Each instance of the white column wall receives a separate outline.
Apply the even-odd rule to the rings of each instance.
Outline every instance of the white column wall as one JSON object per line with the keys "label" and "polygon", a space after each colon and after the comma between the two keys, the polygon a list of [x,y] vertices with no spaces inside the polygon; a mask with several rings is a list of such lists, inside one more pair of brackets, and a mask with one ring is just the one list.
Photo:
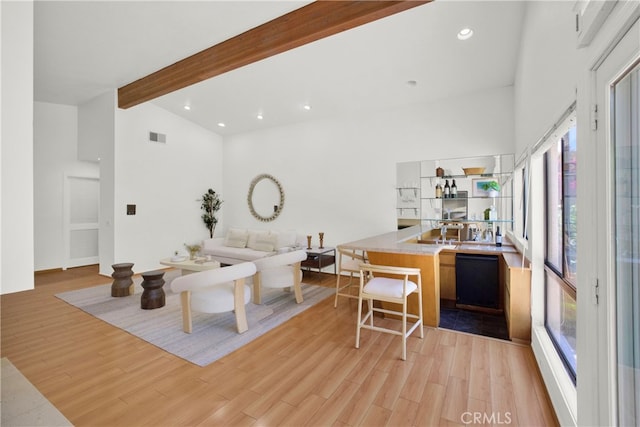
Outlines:
{"label": "white column wall", "polygon": [[0,79],[1,115],[0,124],[1,130],[0,159],[0,241],[0,293],[5,294],[34,288],[33,272],[34,268],[33,183],[33,1],[9,2],[1,1],[0,6],[1,74]]}
{"label": "white column wall", "polygon": [[[505,87],[444,100],[428,105],[423,104],[369,115],[327,119],[227,137],[224,146],[224,176],[226,203],[223,208],[225,228],[232,226],[294,230],[303,235],[311,234],[316,245],[319,231],[325,232],[325,244],[334,245],[394,230],[396,226],[396,162],[509,153],[514,152],[513,88]],[[250,216],[246,198],[251,180],[260,173],[270,173],[282,183],[286,198],[282,214],[274,222],[262,223]]]}
{"label": "white column wall", "polygon": [[100,191],[99,257],[100,273],[108,275],[112,273],[111,267],[116,256],[114,246],[115,239],[114,220],[114,179],[115,160],[114,147],[116,91],[109,91],[92,99],[78,107],[78,158],[95,161],[99,159]]}

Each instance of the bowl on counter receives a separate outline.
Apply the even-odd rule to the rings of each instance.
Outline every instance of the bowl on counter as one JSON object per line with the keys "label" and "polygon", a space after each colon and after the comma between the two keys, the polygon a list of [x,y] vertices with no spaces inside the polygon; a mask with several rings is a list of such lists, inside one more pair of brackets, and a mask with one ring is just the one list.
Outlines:
{"label": "bowl on counter", "polygon": [[483,174],[486,168],[484,167],[473,167],[469,168],[462,168],[466,176],[467,175],[479,175]]}

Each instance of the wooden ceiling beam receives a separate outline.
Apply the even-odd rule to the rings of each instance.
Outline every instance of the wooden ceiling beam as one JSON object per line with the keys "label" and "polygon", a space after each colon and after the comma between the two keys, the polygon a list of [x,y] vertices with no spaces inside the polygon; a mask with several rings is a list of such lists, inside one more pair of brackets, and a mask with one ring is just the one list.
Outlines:
{"label": "wooden ceiling beam", "polygon": [[338,33],[432,1],[406,0],[404,1],[316,1],[179,61],[118,89],[118,107],[125,109],[238,68]]}

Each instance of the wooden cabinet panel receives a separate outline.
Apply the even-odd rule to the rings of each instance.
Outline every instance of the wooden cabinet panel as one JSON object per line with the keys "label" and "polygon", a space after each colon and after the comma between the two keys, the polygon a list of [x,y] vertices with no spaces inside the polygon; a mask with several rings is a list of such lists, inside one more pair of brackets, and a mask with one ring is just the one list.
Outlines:
{"label": "wooden cabinet panel", "polygon": [[454,301],[456,300],[456,283],[455,260],[455,253],[446,252],[442,252],[439,254],[440,264],[440,298],[442,299]]}
{"label": "wooden cabinet panel", "polygon": [[531,271],[527,261],[523,266],[521,260],[518,264],[519,259],[504,255],[501,265],[505,275],[504,298],[504,308],[509,336],[513,342],[530,342],[531,338],[531,314],[530,293]]}
{"label": "wooden cabinet panel", "polygon": [[[416,267],[421,269],[423,311],[424,325],[435,327],[439,326],[440,312],[440,277],[438,265],[439,262],[438,255],[390,253],[367,251],[368,258],[371,264],[394,266]],[[408,311],[417,315],[418,311],[417,294],[411,294],[408,300]],[[394,305],[390,303],[383,303],[383,308],[387,304]],[[399,309],[397,305],[392,309]]]}

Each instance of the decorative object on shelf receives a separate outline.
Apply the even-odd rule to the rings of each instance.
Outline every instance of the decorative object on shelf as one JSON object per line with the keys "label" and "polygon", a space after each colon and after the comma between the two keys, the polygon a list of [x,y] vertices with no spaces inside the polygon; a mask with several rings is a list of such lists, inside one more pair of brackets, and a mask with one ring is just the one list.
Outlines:
{"label": "decorative object on shelf", "polygon": [[474,179],[472,183],[472,193],[473,197],[497,197],[501,188],[498,182],[494,179],[484,178]]}
{"label": "decorative object on shelf", "polygon": [[[283,188],[277,179],[271,175],[267,174],[260,174],[253,179],[250,185],[247,200],[251,214],[257,219],[263,222],[269,222],[275,220],[281,212],[283,208],[285,198]],[[254,191],[257,195],[256,186],[264,180],[268,183],[269,182],[275,185],[279,195],[279,201],[275,202],[278,204],[273,204],[273,212],[268,216],[257,212],[254,206]],[[268,210],[263,206],[260,207],[262,212],[270,210],[270,204]]]}
{"label": "decorative object on shelf", "polygon": [[312,249],[311,244],[311,242],[312,236],[310,235],[305,236],[307,237],[307,249]]}
{"label": "decorative object on shelf", "polygon": [[184,244],[190,255],[190,259],[192,260],[196,259],[198,253],[201,249],[201,246],[197,244],[191,245]]}
{"label": "decorative object on shelf", "polygon": [[204,212],[201,217],[209,231],[210,235],[210,238],[213,238],[214,233],[218,220],[216,217],[216,212],[220,210],[222,202],[217,193],[211,189],[208,189],[206,193],[203,194],[201,208]]}
{"label": "decorative object on shelf", "polygon": [[440,167],[439,167],[437,168],[436,169],[436,176],[439,177],[444,177],[444,169]]}
{"label": "decorative object on shelf", "polygon": [[[438,220],[487,223],[499,222],[504,236],[506,230],[511,230],[513,225],[513,188],[514,154],[508,154],[461,158],[423,160],[397,164],[397,183],[413,182],[416,173],[420,173],[420,181],[418,186],[419,204],[404,203],[403,196],[407,191],[401,191],[396,200],[396,212],[398,229],[416,225],[425,225],[435,228]],[[491,205],[495,206],[497,220],[483,219],[483,211]],[[499,192],[494,188],[477,186],[476,179],[482,182],[496,181],[500,188]],[[449,181],[449,195],[445,194],[445,180]],[[415,217],[410,217],[414,207],[417,211]],[[453,180],[455,180],[457,192],[453,191]],[[443,176],[439,176],[438,168],[443,169]]]}
{"label": "decorative object on shelf", "polygon": [[462,169],[467,176],[470,175],[479,175],[483,174],[486,168],[484,167],[472,167],[470,168],[462,168]]}
{"label": "decorative object on shelf", "polygon": [[323,249],[324,248],[323,243],[324,236],[324,232],[319,232],[319,249]]}
{"label": "decorative object on shelf", "polygon": [[492,222],[497,220],[497,212],[495,206],[492,206],[484,210],[484,220]]}

